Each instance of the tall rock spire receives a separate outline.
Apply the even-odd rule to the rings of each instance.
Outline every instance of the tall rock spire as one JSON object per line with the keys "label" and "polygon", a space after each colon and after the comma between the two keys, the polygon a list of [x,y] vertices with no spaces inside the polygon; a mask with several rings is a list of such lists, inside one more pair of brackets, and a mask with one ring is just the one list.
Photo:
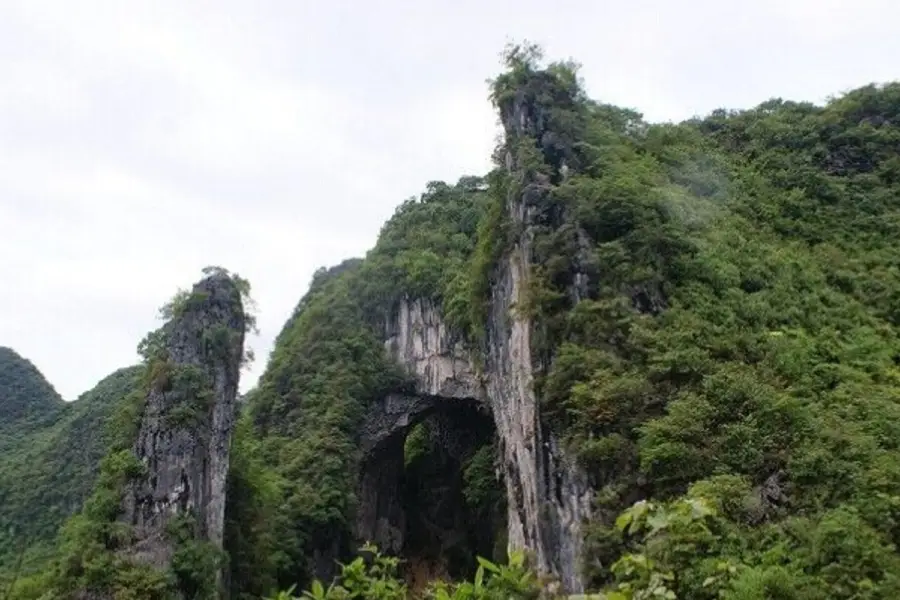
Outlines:
{"label": "tall rock spire", "polygon": [[592,491],[584,472],[565,452],[540,415],[540,404],[534,386],[536,372],[546,368],[548,357],[537,348],[536,339],[541,333],[540,324],[523,307],[529,305],[529,288],[535,266],[534,239],[537,231],[557,228],[569,219],[553,206],[552,192],[554,183],[578,160],[571,147],[571,131],[566,130],[577,122],[578,85],[546,70],[536,70],[524,61],[495,86],[494,100],[499,109],[506,139],[500,156],[508,183],[503,209],[510,236],[491,277],[490,308],[487,327],[487,352],[485,368],[487,389],[500,442],[507,493],[509,543],[512,548],[532,551],[539,571],[556,575],[567,592],[576,593],[583,591],[581,568],[583,549],[582,523],[590,516]]}
{"label": "tall rock spire", "polygon": [[190,293],[174,302],[170,321],[158,332],[156,347],[150,350],[152,380],[147,393],[133,452],[145,469],[143,476],[131,481],[124,492],[122,520],[133,527],[133,543],[126,551],[133,560],[163,569],[171,566],[176,542],[171,531],[175,523],[188,525],[186,536],[209,543],[218,550],[222,548],[230,440],[234,421],[246,319],[239,290],[232,278],[223,272],[215,272],[195,285]]}

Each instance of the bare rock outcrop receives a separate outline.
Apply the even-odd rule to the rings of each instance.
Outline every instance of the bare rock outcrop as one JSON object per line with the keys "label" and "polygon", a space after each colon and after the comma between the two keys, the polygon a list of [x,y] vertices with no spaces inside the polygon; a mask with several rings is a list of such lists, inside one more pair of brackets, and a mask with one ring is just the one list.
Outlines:
{"label": "bare rock outcrop", "polygon": [[[585,473],[573,459],[567,456],[553,433],[543,424],[533,384],[536,370],[545,367],[533,353],[534,320],[516,307],[526,304],[526,291],[534,260],[533,242],[535,229],[548,226],[540,208],[552,191],[547,176],[541,173],[529,173],[527,164],[520,164],[515,148],[523,141],[533,140],[548,155],[557,157],[551,166],[557,170],[564,168],[566,156],[559,148],[550,148],[556,139],[547,128],[548,118],[531,91],[520,89],[499,108],[506,138],[505,166],[507,170],[520,184],[505,199],[505,212],[513,230],[519,232],[493,274],[488,329],[488,350],[485,365],[487,388],[501,443],[509,510],[509,545],[514,548],[525,548],[533,551],[539,571],[554,574],[568,593],[584,592],[581,570],[583,546],[583,524],[591,512],[592,489]],[[576,273],[570,287],[570,295],[576,302],[585,295],[589,283],[587,273]]]}
{"label": "bare rock outcrop", "polygon": [[[513,149],[525,138],[536,141],[545,153],[553,151],[555,170],[565,169],[566,154],[555,147],[555,138],[547,132],[548,119],[531,93],[520,90],[500,107],[507,140],[505,159],[507,171],[520,182],[505,200],[505,213],[517,235],[492,272],[490,305],[483,368],[478,370],[460,341],[442,319],[440,309],[428,300],[410,299],[402,302],[394,318],[387,324],[385,348],[416,380],[416,394],[446,400],[465,398],[478,400],[489,408],[495,422],[507,494],[509,547],[531,551],[539,571],[557,576],[567,593],[581,593],[584,588],[581,573],[583,545],[583,524],[591,513],[592,489],[585,473],[565,452],[555,435],[543,424],[533,384],[535,372],[544,367],[534,355],[533,339],[535,324],[530,316],[515,308],[522,305],[535,259],[532,244],[536,228],[549,226],[539,209],[552,189],[549,178],[541,173],[526,174]],[[574,303],[588,296],[590,278],[587,267],[574,276],[568,293]],[[414,415],[402,416],[397,400],[384,404],[395,409],[383,417],[386,422],[403,424]],[[408,405],[422,411],[425,404],[407,399]],[[587,265],[588,259],[579,255],[575,263]],[[583,234],[579,233],[580,246],[589,244]]]}
{"label": "bare rock outcrop", "polygon": [[486,362],[487,391],[499,439],[507,492],[508,516],[508,540],[510,548],[532,551],[538,571],[555,575],[568,593],[579,593],[584,590],[580,574],[583,540],[582,523],[590,514],[592,493],[588,480],[576,463],[565,455],[556,438],[542,423],[538,402],[533,388],[534,366],[531,349],[532,321],[514,309],[527,276],[527,244],[520,244],[501,267],[499,280],[494,290],[488,331],[489,351]]}
{"label": "bare rock outcrop", "polygon": [[385,326],[385,348],[392,358],[405,367],[416,383],[416,393],[420,395],[453,398],[484,399],[484,390],[480,377],[461,341],[460,336],[454,334],[445,322],[438,306],[426,299],[408,299],[401,302],[395,316]]}
{"label": "bare rock outcrop", "polygon": [[[557,576],[567,590],[575,593],[583,590],[580,573],[583,534],[581,524],[590,513],[591,490],[585,477],[575,463],[565,456],[557,441],[541,424],[538,403],[532,386],[534,370],[531,352],[532,322],[514,310],[527,274],[527,242],[515,248],[500,267],[492,298],[485,369],[480,372],[469,355],[444,321],[439,308],[429,301],[419,299],[402,301],[395,317],[387,326],[386,351],[416,379],[415,396],[390,396],[371,408],[363,428],[362,445],[367,452],[398,429],[406,427],[420,415],[433,408],[437,402],[451,403],[469,399],[486,406],[492,415],[501,448],[503,478],[507,485],[508,537],[510,548],[533,552],[539,571]],[[378,512],[373,497],[371,511]],[[366,522],[377,519],[373,513]]]}
{"label": "bare rock outcrop", "polygon": [[133,451],[144,467],[144,475],[129,483],[124,492],[122,520],[133,528],[134,541],[126,553],[135,561],[163,569],[170,566],[175,546],[167,529],[176,517],[191,517],[194,538],[222,549],[226,485],[228,471],[230,442],[234,421],[245,328],[245,318],[240,292],[230,277],[218,272],[197,283],[188,296],[177,304],[173,318],[160,330],[158,348],[150,366],[154,376],[147,394]]}

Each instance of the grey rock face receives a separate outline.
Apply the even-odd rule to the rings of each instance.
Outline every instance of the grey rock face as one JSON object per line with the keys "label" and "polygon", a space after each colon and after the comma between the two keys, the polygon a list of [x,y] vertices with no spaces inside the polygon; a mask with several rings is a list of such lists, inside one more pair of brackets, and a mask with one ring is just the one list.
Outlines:
{"label": "grey rock face", "polygon": [[[136,541],[128,552],[135,560],[161,568],[169,566],[174,549],[166,534],[166,526],[175,516],[191,512],[196,519],[195,536],[222,548],[227,470],[243,346],[245,323],[240,293],[229,277],[218,273],[197,283],[185,308],[163,327],[170,371],[177,376],[153,386],[148,393],[133,451],[146,468],[146,475],[127,486],[123,500],[123,520],[133,526]],[[177,373],[191,373],[199,382],[191,388],[178,379]],[[190,389],[205,391],[198,398]]]}
{"label": "grey rock face", "polygon": [[[520,234],[494,274],[488,330],[488,353],[486,362],[487,388],[501,443],[509,510],[509,543],[512,548],[526,548],[534,552],[539,571],[556,574],[567,593],[584,592],[581,574],[583,543],[582,525],[591,512],[592,489],[584,472],[570,457],[566,457],[557,439],[542,423],[533,386],[535,369],[544,368],[532,354],[533,321],[515,307],[523,303],[525,290],[534,262],[532,244],[535,228],[540,222],[539,208],[552,189],[546,176],[535,174],[531,180],[525,180],[520,194],[511,194],[506,200],[506,211],[512,223],[512,229]],[[547,120],[539,104],[520,90],[500,111],[508,147],[505,157],[506,169],[521,179],[524,172],[512,151],[518,139],[528,136],[545,149],[553,136],[545,129]],[[577,273],[568,293],[575,302],[587,295],[588,273]],[[585,236],[579,232],[580,251],[576,262],[585,264]]]}
{"label": "grey rock face", "polygon": [[[485,367],[488,393],[501,443],[509,510],[509,545],[514,548],[526,548],[534,552],[539,571],[556,574],[567,593],[584,592],[581,571],[583,544],[582,524],[590,516],[592,490],[585,473],[563,450],[554,435],[543,425],[533,385],[535,370],[548,368],[531,353],[535,325],[530,317],[515,308],[522,305],[534,259],[533,242],[535,228],[546,225],[540,211],[552,189],[548,177],[537,173],[526,174],[526,166],[518,164],[513,148],[526,135],[544,151],[555,145],[553,132],[547,130],[547,118],[539,102],[526,90],[520,90],[500,108],[507,144],[505,167],[521,184],[521,191],[506,198],[506,211],[514,231],[520,232],[493,275],[488,332],[488,353]],[[579,252],[574,261],[585,269],[576,274],[569,289],[569,296],[575,303],[588,295],[589,281],[588,239],[577,227]],[[568,169],[563,158],[561,163],[550,165],[564,176]],[[551,153],[558,157],[566,153],[557,147]]]}
{"label": "grey rock face", "polygon": [[[533,321],[514,307],[521,304],[534,259],[532,248],[533,231],[540,221],[539,208],[551,189],[548,177],[536,174],[518,193],[506,198],[506,210],[518,237],[493,274],[487,340],[487,353],[482,376],[443,322],[439,309],[426,300],[404,301],[394,319],[386,328],[386,350],[415,377],[419,395],[446,399],[467,398],[483,400],[491,410],[498,435],[508,502],[508,536],[510,549],[525,549],[533,553],[539,571],[557,576],[567,593],[581,593],[584,589],[581,574],[584,520],[590,516],[592,489],[582,469],[566,455],[554,435],[543,426],[533,384],[535,369],[543,368],[532,354]],[[540,106],[521,92],[500,109],[509,149],[519,137],[528,136],[544,147],[553,142]],[[574,277],[568,296],[575,302],[589,296],[589,242],[579,229],[579,254],[575,261],[585,268]],[[395,401],[392,410],[378,416],[384,426],[402,426],[426,408],[426,400],[408,400],[408,413]],[[518,176],[522,172],[512,151],[505,156],[507,170]],[[369,419],[370,427],[378,419]]]}
{"label": "grey rock face", "polygon": [[432,409],[439,400],[432,397],[391,394],[369,408],[366,414],[361,428],[360,447],[364,454],[369,454],[397,433],[406,430],[417,421],[420,416]]}
{"label": "grey rock face", "polygon": [[532,323],[513,309],[528,271],[524,257],[527,247],[520,246],[508,259],[493,295],[489,332],[489,353],[487,358],[488,392],[501,445],[508,503],[508,531],[510,548],[532,550],[540,571],[557,575],[567,592],[578,593],[583,591],[580,573],[582,546],[582,522],[590,513],[591,490],[586,478],[574,462],[565,457],[553,435],[542,426],[537,399],[533,389],[533,362],[531,352]]}
{"label": "grey rock face", "polygon": [[439,308],[431,301],[422,299],[413,299],[402,302],[396,315],[385,327],[385,347],[389,355],[401,364],[415,377],[417,394],[453,398],[483,399],[484,389],[468,354],[463,347],[459,337],[454,335],[446,325]]}
{"label": "grey rock face", "polygon": [[445,324],[439,308],[429,300],[415,299],[402,302],[396,313],[385,325],[385,351],[399,364],[403,366],[415,381],[415,391],[409,394],[391,394],[369,406],[362,424],[359,442],[364,459],[357,491],[359,497],[355,533],[360,540],[373,540],[382,550],[401,553],[406,539],[408,518],[397,492],[400,488],[404,462],[404,434],[414,425],[425,419],[439,418],[438,413],[455,405],[471,407],[481,402],[484,391],[469,356]]}
{"label": "grey rock face", "polygon": [[[396,432],[407,428],[441,403],[475,401],[489,408],[497,429],[507,490],[509,547],[533,551],[539,571],[557,576],[571,593],[583,591],[580,574],[582,543],[581,521],[590,514],[591,489],[578,467],[563,455],[556,440],[541,427],[538,403],[532,388],[531,322],[516,313],[514,307],[528,272],[521,244],[503,265],[494,288],[488,337],[489,351],[482,379],[466,351],[452,338],[438,308],[423,299],[404,302],[387,330],[389,336],[385,346],[390,355],[416,377],[416,395],[390,396],[370,408],[363,427],[361,446],[366,455],[382,444],[390,444]],[[387,494],[374,492],[390,488],[393,483],[385,480],[391,469],[364,468],[360,491],[358,532],[379,540],[384,548],[396,546],[402,541],[402,516]],[[402,453],[402,448],[384,450]]]}

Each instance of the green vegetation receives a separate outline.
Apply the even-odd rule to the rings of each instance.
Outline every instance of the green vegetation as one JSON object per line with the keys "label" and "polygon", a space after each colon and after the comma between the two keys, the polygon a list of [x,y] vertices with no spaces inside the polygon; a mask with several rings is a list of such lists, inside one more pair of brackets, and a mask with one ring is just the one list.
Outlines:
{"label": "green vegetation", "polygon": [[[405,600],[412,596],[403,581],[398,578],[399,559],[382,555],[373,545],[367,545],[359,550],[363,555],[342,566],[339,575],[333,583],[327,586],[317,580],[300,596],[293,596],[294,587],[267,599],[271,600],[347,600],[351,598],[371,600]],[[432,600],[498,600],[506,598],[518,598],[524,600],[536,600],[542,592],[541,582],[526,568],[524,554],[511,554],[508,565],[500,565],[479,557],[479,566],[472,582],[467,581],[451,584],[436,581],[422,597]]]}
{"label": "green vegetation", "polygon": [[[898,391],[897,317],[900,172],[900,86],[866,87],[819,107],[773,100],[747,112],[722,112],[680,124],[649,125],[635,112],[593,102],[583,95],[573,64],[541,65],[535,48],[511,51],[506,72],[495,80],[492,96],[505,122],[523,110],[532,121],[498,150],[498,161],[511,152],[513,171],[496,170],[473,192],[472,217],[455,209],[465,193],[405,205],[385,227],[376,249],[327,282],[323,271],[280,340],[258,399],[262,435],[286,424],[311,452],[308,467],[289,478],[321,491],[294,514],[302,515],[313,506],[334,517],[316,540],[346,529],[353,503],[351,482],[334,483],[353,469],[353,448],[334,446],[334,482],[312,463],[321,459],[324,440],[350,440],[360,407],[385,388],[362,384],[385,372],[377,352],[377,322],[403,294],[433,297],[476,349],[484,342],[485,310],[500,260],[522,232],[507,210],[509,197],[527,204],[534,262],[528,294],[518,307],[535,321],[536,386],[544,416],[597,484],[596,519],[588,528],[586,571],[594,587],[663,585],[678,597],[762,598],[777,585],[788,597],[885,598],[896,595],[893,549],[900,488],[897,421]],[[741,509],[716,512],[717,530],[696,550],[673,557],[638,552],[632,533],[616,528],[615,517],[641,497],[678,504],[688,489]],[[326,390],[344,406],[340,437],[328,434],[326,408],[312,409],[313,389]],[[702,585],[719,564],[737,565],[743,591]],[[672,574],[661,580],[622,562],[626,556],[647,556]],[[272,465],[301,464],[298,453],[272,454]],[[416,431],[406,447],[408,462],[423,451]],[[281,366],[288,353],[297,355],[292,368]],[[321,490],[340,491],[327,503]],[[418,219],[428,219],[429,228],[415,229]],[[355,353],[346,345],[359,338]]]}
{"label": "green vegetation", "polygon": [[217,582],[217,574],[226,561],[225,553],[209,542],[198,539],[196,520],[194,514],[181,514],[168,524],[168,534],[175,544],[175,550],[172,560],[171,571],[175,581],[174,586],[183,597],[200,599],[207,598],[214,598]]}
{"label": "green vegetation", "polygon": [[354,298],[360,298],[348,289],[357,270],[351,269],[335,276],[321,275],[286,329],[281,334],[266,372],[249,404],[252,417],[263,435],[261,454],[263,462],[274,467],[282,497],[273,526],[279,532],[275,580],[284,588],[292,584],[303,574],[311,572],[310,560],[319,552],[329,552],[334,545],[342,550],[350,543],[349,532],[353,509],[358,453],[355,443],[355,434],[366,402],[376,399],[392,387],[399,377],[387,363],[382,347]]}
{"label": "green vegetation", "polygon": [[261,440],[262,463],[274,466],[269,476],[276,480],[282,497],[274,523],[278,535],[274,578],[282,588],[309,581],[316,561],[330,563],[332,557],[346,556],[351,549],[359,455],[356,443],[359,422],[368,403],[409,385],[404,375],[386,359],[382,341],[384,324],[404,296],[429,298],[447,305],[459,301],[468,291],[460,281],[474,247],[475,229],[486,198],[480,178],[464,178],[455,186],[432,182],[420,199],[405,202],[383,229],[377,245],[363,261],[351,260],[330,270],[317,271],[309,290],[277,339],[270,361],[256,391],[247,404]]}
{"label": "green vegetation", "polygon": [[228,481],[224,545],[228,559],[228,579],[231,583],[232,597],[236,600],[257,600],[276,588],[275,575],[280,561],[285,560],[279,552],[279,542],[283,535],[276,528],[279,521],[277,512],[281,498],[280,480],[264,462],[259,440],[254,434],[249,415],[245,412],[238,421],[234,430]]}
{"label": "green vegetation", "polygon": [[[10,348],[0,347],[0,437],[0,444],[4,444],[12,439],[5,436],[13,429],[30,431],[33,427],[38,427],[54,417],[56,412],[64,406],[63,400],[51,385],[31,362],[20,356]],[[0,445],[1,451],[5,446]]]}
{"label": "green vegetation", "polygon": [[[227,559],[220,550],[202,539],[193,514],[180,514],[169,522],[165,534],[173,545],[174,552],[168,569],[162,570],[133,561],[125,551],[134,540],[132,527],[119,519],[123,510],[123,494],[128,483],[145,475],[145,468],[132,449],[139,427],[144,405],[148,398],[156,397],[165,402],[163,420],[169,427],[194,429],[194,435],[204,436],[204,432],[196,429],[203,415],[209,413],[213,397],[212,382],[204,366],[175,364],[169,354],[171,335],[198,334],[205,354],[201,359],[217,362],[228,345],[207,343],[223,336],[216,330],[211,336],[209,327],[197,332],[191,328],[206,321],[196,312],[219,300],[198,291],[187,294],[180,293],[159,312],[166,322],[159,330],[150,333],[138,347],[144,361],[138,390],[122,403],[111,424],[118,434],[102,464],[100,478],[82,512],[68,521],[60,536],[61,550],[49,588],[65,595],[78,591],[110,595],[117,600],[144,598],[164,600],[179,598],[202,600],[217,597],[218,574]],[[240,294],[238,314],[244,314],[243,300],[248,298],[249,288],[246,281],[219,268],[204,269],[205,275],[224,275],[237,282]],[[248,328],[253,327],[252,317],[242,324]],[[244,331],[227,333],[242,336]]]}
{"label": "green vegetation", "polygon": [[24,550],[24,570],[28,572],[42,565],[53,552],[53,542],[60,527],[67,517],[80,509],[92,489],[98,473],[98,467],[112,440],[103,425],[116,405],[134,389],[138,368],[132,367],[116,371],[74,402],[55,406],[54,419],[29,428],[11,429],[0,432],[0,575],[0,589],[2,589],[3,573],[12,569],[20,552]]}
{"label": "green vegetation", "polygon": [[[174,552],[169,570],[161,570],[135,562],[124,552],[134,540],[130,525],[119,519],[123,509],[123,494],[129,482],[145,475],[145,466],[134,453],[133,449],[146,399],[151,394],[164,395],[172,405],[163,415],[164,422],[172,427],[193,429],[198,425],[201,412],[208,412],[212,395],[211,382],[205,370],[196,366],[175,364],[170,359],[167,348],[168,337],[176,333],[173,319],[186,317],[202,324],[203,320],[188,316],[187,311],[196,310],[199,294],[179,294],[160,311],[167,322],[158,330],[150,333],[139,345],[139,353],[144,357],[143,365],[120,372],[106,380],[92,394],[99,399],[88,405],[86,399],[75,403],[73,410],[83,409],[61,423],[63,436],[75,432],[85,434],[86,440],[63,438],[70,448],[97,437],[96,454],[88,465],[94,470],[99,462],[99,474],[72,472],[82,461],[62,465],[66,470],[53,473],[58,478],[52,482],[68,494],[69,477],[82,477],[74,489],[92,490],[88,498],[79,497],[68,512],[81,511],[66,521],[59,533],[56,548],[43,559],[53,558],[49,568],[30,576],[16,566],[15,585],[6,593],[21,599],[43,597],[64,598],[96,594],[118,600],[168,600],[176,597],[200,600],[215,597],[219,571],[225,563],[223,553],[200,538],[192,514],[182,514],[170,523],[165,535],[172,541]],[[206,356],[214,360],[221,359],[224,348],[221,332],[198,331]],[[235,277],[243,301],[250,292],[245,280]],[[40,516],[42,508],[39,500],[29,507]],[[102,415],[95,404],[104,401]],[[55,534],[58,524],[53,528],[44,533]],[[56,468],[58,458],[47,463]],[[253,327],[252,316],[244,325]],[[81,426],[91,426],[89,431],[80,430]]]}
{"label": "green vegetation", "polygon": [[[384,329],[403,297],[433,300],[480,365],[488,349],[488,307],[504,260],[523,238],[532,256],[527,291],[515,307],[534,324],[535,387],[543,418],[596,487],[594,518],[586,526],[585,577],[609,599],[674,598],[889,600],[900,595],[900,283],[900,84],[863,87],[820,106],[775,99],[747,111],[724,111],[678,124],[647,124],[639,113],[589,100],[571,63],[543,65],[537,48],[525,46],[508,51],[506,69],[492,84],[491,97],[508,131],[491,174],[447,183],[431,182],[422,197],[402,203],[367,256],[318,273],[277,339],[269,364],[236,429],[228,496],[226,548],[233,595],[244,600],[309,585],[308,598],[406,598],[410,593],[395,573],[402,563],[379,555],[350,560],[332,586],[312,582],[317,571],[353,554],[360,425],[368,404],[411,384],[384,356]],[[61,407],[51,388],[19,365],[13,380],[32,381],[0,399],[14,417],[0,425],[0,525],[31,526],[43,542],[87,494],[67,483],[89,466],[57,455],[75,433],[74,408]],[[111,445],[96,493],[62,536],[63,574],[81,583],[98,582],[115,590],[162,589],[169,584],[109,560],[119,532],[112,519],[114,492],[134,467]],[[518,561],[505,566],[483,562],[474,582],[432,587],[426,594],[439,599],[534,597],[542,587]],[[490,521],[504,501],[494,478],[495,445],[481,444],[461,465],[459,494],[470,510]],[[424,423],[408,432],[401,462],[410,481],[435,482],[440,473]],[[189,395],[201,402],[203,382],[160,361],[153,335],[143,344],[148,382],[201,386]],[[177,570],[185,587],[208,585],[210,553],[187,546]],[[203,337],[211,353],[226,346],[223,331],[207,331]],[[183,293],[164,311],[174,316],[198,299]],[[170,416],[177,426],[189,424],[200,402]],[[38,464],[51,469],[25,490],[26,472]],[[3,566],[16,556],[12,538],[0,538]],[[134,420],[135,408],[125,401],[122,418]],[[40,589],[31,579],[19,588]]]}
{"label": "green vegetation", "polygon": [[[684,598],[716,597],[702,585],[709,561],[736,561],[764,578],[777,572],[789,597],[884,598],[896,596],[897,564],[888,551],[898,541],[893,524],[900,492],[897,468],[898,343],[895,299],[900,291],[896,262],[900,232],[896,151],[900,130],[900,85],[862,88],[821,107],[774,101],[748,112],[724,113],[678,125],[649,125],[630,112],[592,104],[573,89],[573,76],[564,64],[541,70],[531,57],[510,63],[511,72],[497,84],[517,86],[533,114],[548,110],[541,141],[514,148],[523,180],[542,184],[533,206],[550,224],[534,228],[535,275],[529,304],[539,332],[538,351],[547,372],[537,385],[546,415],[598,484],[598,521],[592,526],[589,563],[595,586],[612,580],[617,559],[627,547],[610,520],[636,497],[670,499],[698,487],[710,495],[739,493],[748,510],[722,519],[731,538],[683,555],[668,587]],[[574,305],[570,292],[578,273],[588,273],[588,299]]]}

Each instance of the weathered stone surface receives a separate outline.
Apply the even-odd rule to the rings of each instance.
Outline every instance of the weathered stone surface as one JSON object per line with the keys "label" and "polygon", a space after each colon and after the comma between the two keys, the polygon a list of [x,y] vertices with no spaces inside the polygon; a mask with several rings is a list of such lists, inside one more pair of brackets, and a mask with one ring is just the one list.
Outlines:
{"label": "weathered stone surface", "polygon": [[[521,192],[506,197],[506,212],[512,223],[512,230],[520,233],[494,274],[491,296],[486,364],[487,390],[501,443],[508,500],[509,547],[533,551],[539,571],[554,574],[568,593],[581,593],[584,587],[580,573],[583,545],[582,524],[590,514],[592,490],[585,474],[571,458],[565,456],[555,437],[542,423],[532,381],[538,360],[532,354],[533,321],[515,307],[521,306],[534,259],[532,245],[534,229],[542,220],[538,210],[551,190],[546,177],[538,175],[525,184]],[[539,105],[521,91],[500,111],[509,149],[513,147],[524,135],[546,144],[546,121]],[[587,273],[579,273],[571,284],[570,295],[576,302],[587,293]],[[505,156],[506,168],[518,176],[523,172],[511,150]]]}
{"label": "weathered stone surface", "polygon": [[390,356],[415,376],[418,394],[446,398],[463,398],[482,399],[484,392],[479,376],[460,340],[446,325],[439,309],[429,299],[411,299],[401,303],[396,315],[385,326],[385,346]]}
{"label": "weathered stone surface", "polygon": [[[204,386],[212,395],[207,399],[199,401],[173,382],[153,386],[148,393],[133,451],[146,468],[146,475],[127,486],[123,500],[123,521],[133,526],[136,541],[127,553],[138,561],[163,569],[171,563],[173,547],[166,534],[166,525],[177,515],[191,512],[196,519],[196,536],[221,548],[223,539],[225,496],[231,434],[234,421],[245,325],[240,293],[231,279],[223,274],[216,274],[197,283],[192,290],[192,299],[181,314],[174,317],[163,329],[168,360],[173,369],[194,368],[206,378]],[[173,419],[173,411],[185,408],[186,403],[194,403],[202,408],[191,421]],[[221,335],[216,343],[211,340],[217,330]]]}
{"label": "weathered stone surface", "polygon": [[404,468],[404,437],[400,435],[383,436],[376,450],[365,455],[357,494],[359,499],[356,517],[356,536],[362,541],[372,541],[383,551],[399,554],[403,548],[407,526],[406,515],[399,493]]}
{"label": "weathered stone surface", "polygon": [[[533,384],[535,369],[543,367],[532,354],[533,321],[514,308],[521,305],[533,261],[532,243],[535,227],[548,225],[539,209],[552,188],[548,176],[537,174],[519,192],[507,198],[506,211],[518,236],[493,273],[487,340],[487,354],[481,376],[456,336],[443,321],[439,308],[429,301],[420,299],[405,300],[385,328],[386,351],[415,377],[417,396],[388,398],[367,417],[362,446],[369,449],[408,426],[437,403],[463,398],[479,399],[489,406],[497,430],[508,499],[508,538],[511,549],[527,549],[533,553],[540,571],[558,577],[565,592],[578,593],[584,589],[580,573],[583,545],[582,523],[590,516],[592,489],[582,469],[563,451],[553,433],[543,426]],[[509,149],[524,135],[538,141],[542,148],[552,147],[561,162],[553,168],[567,170],[565,153],[556,147],[540,105],[521,92],[500,109]],[[568,292],[573,303],[590,295],[590,272],[598,266],[591,263],[588,238],[577,228],[579,252],[575,262],[578,268]],[[507,170],[518,174],[522,171],[511,151],[505,157]],[[373,512],[369,519],[369,532],[377,519]],[[374,476],[364,469],[364,478]],[[382,506],[379,510],[390,512],[390,507]],[[382,501],[370,498],[374,506]]]}
{"label": "weathered stone surface", "polygon": [[486,362],[487,390],[500,441],[507,492],[509,546],[515,549],[527,549],[533,552],[540,571],[558,576],[566,591],[579,592],[584,588],[579,573],[582,548],[581,522],[590,514],[591,491],[586,478],[575,464],[564,456],[552,434],[542,426],[537,401],[533,388],[533,361],[531,351],[532,322],[513,309],[520,295],[527,271],[527,245],[521,244],[508,258],[494,289],[489,330],[489,351]]}
{"label": "weathered stone surface", "polygon": [[[566,590],[581,591],[583,587],[579,573],[582,547],[582,520],[589,515],[591,492],[587,481],[575,464],[564,456],[553,436],[541,426],[538,403],[533,390],[533,363],[531,353],[531,322],[513,310],[527,274],[526,247],[520,244],[504,263],[494,286],[483,384],[473,363],[459,343],[454,343],[437,307],[422,299],[402,304],[388,330],[391,335],[385,345],[392,357],[416,376],[417,395],[392,395],[370,407],[362,429],[361,448],[368,454],[436,408],[438,403],[454,403],[466,398],[484,401],[493,416],[498,435],[508,498],[509,547],[533,551],[540,571],[558,576]],[[402,543],[403,516],[384,491],[396,484],[388,480],[390,468],[385,464],[378,468],[364,467],[360,491],[359,531],[394,547]],[[402,453],[402,448],[384,450]]]}
{"label": "weathered stone surface", "polygon": [[368,454],[391,437],[407,429],[416,422],[421,415],[434,408],[436,402],[441,400],[434,397],[417,396],[397,394],[390,394],[383,399],[373,404],[368,408],[361,430],[360,447],[364,454]]}

